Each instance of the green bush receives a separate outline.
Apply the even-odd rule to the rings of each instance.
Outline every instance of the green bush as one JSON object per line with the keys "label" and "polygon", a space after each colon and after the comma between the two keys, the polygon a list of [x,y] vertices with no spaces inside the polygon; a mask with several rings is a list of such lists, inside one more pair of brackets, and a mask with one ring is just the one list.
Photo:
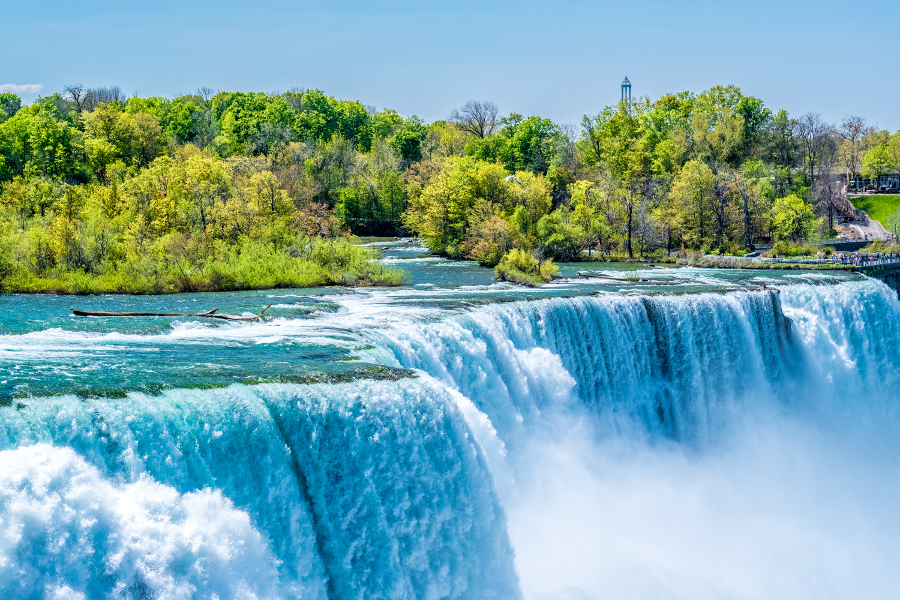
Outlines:
{"label": "green bush", "polygon": [[736,240],[727,240],[715,251],[710,251],[709,254],[717,254],[723,256],[742,256],[747,253],[747,251],[743,244]]}
{"label": "green bush", "polygon": [[772,249],[764,254],[764,256],[771,257],[775,255],[782,258],[809,256],[815,256],[820,252],[825,252],[825,248],[817,246],[800,244],[794,244],[786,240],[780,240],[775,242]]}
{"label": "green bush", "polygon": [[881,240],[876,240],[861,249],[861,252],[868,253],[877,253],[900,254],[900,242],[887,243]]}
{"label": "green bush", "polygon": [[503,256],[495,269],[496,276],[499,280],[533,287],[537,287],[552,280],[558,271],[558,267],[549,259],[541,262],[530,253],[514,248]]}

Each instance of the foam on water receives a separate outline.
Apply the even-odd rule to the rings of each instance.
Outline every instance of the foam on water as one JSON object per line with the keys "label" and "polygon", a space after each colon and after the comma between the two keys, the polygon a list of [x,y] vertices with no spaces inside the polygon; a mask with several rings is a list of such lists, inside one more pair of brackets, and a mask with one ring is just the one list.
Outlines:
{"label": "foam on water", "polygon": [[531,598],[672,597],[798,598],[889,597],[900,581],[891,565],[900,559],[900,522],[890,499],[900,494],[897,396],[900,350],[900,305],[893,290],[872,279],[825,286],[814,281],[783,286],[779,294],[771,291],[648,297],[610,295],[489,306],[436,323],[393,329],[370,351],[373,359],[424,370],[469,398],[489,417],[509,451],[504,473],[495,472],[525,593]]}
{"label": "foam on water", "polygon": [[4,598],[64,598],[68,599],[121,598],[164,598],[176,600],[202,597],[245,600],[291,598],[299,591],[280,585],[275,559],[262,535],[252,526],[247,513],[236,509],[218,490],[207,489],[181,494],[144,476],[129,484],[112,481],[70,449],[40,444],[1,452],[4,467],[0,472],[0,589]]}
{"label": "foam on water", "polygon": [[[205,494],[213,488],[243,512],[251,525],[262,532],[280,566],[266,575],[274,582],[302,591],[303,598],[461,598],[518,597],[503,513],[499,508],[483,456],[454,399],[427,378],[390,384],[369,382],[336,385],[232,387],[226,390],[175,390],[154,398],[135,393],[122,400],[39,399],[3,413],[2,464],[15,460],[23,445],[50,444],[71,448],[98,473],[121,486],[117,499],[138,502],[147,489],[146,477],[167,484],[174,494]],[[61,565],[59,555],[49,554],[39,568],[69,580],[68,570],[83,561],[101,566],[115,559],[106,543],[95,547],[89,537],[72,540],[82,554]],[[0,572],[12,573],[24,559],[14,546],[0,556]],[[51,464],[46,460],[29,473],[9,476],[30,486]],[[221,585],[239,586],[240,580],[223,570],[215,575]],[[48,536],[49,521],[35,522],[36,535]],[[482,437],[491,433],[482,423]],[[124,597],[145,597],[129,591]],[[133,560],[142,560],[137,549]]]}
{"label": "foam on water", "polygon": [[[900,521],[893,504],[900,491],[900,453],[896,387],[900,379],[900,307],[895,292],[872,279],[777,278],[780,290],[650,296],[611,294],[482,305],[410,306],[421,292],[436,298],[457,298],[467,290],[407,290],[328,297],[342,308],[307,319],[280,318],[268,323],[219,327],[176,326],[169,332],[133,338],[162,346],[184,335],[202,343],[326,343],[345,346],[364,360],[418,371],[416,379],[338,384],[233,386],[223,389],[170,390],[156,397],[133,392],[123,399],[24,398],[0,409],[0,465],[0,479],[1,519],[19,519],[0,552],[0,581],[42,580],[39,596],[77,597],[103,587],[129,599],[183,593],[224,597],[385,598],[649,598],[888,597],[899,587]],[[127,551],[83,532],[96,520],[110,533],[127,530],[131,518],[147,525]],[[66,331],[39,334],[62,339],[75,351],[79,342]],[[180,536],[204,546],[186,560]],[[37,539],[34,561],[28,558],[26,539]],[[27,505],[51,517],[27,519]],[[65,556],[49,549],[58,542],[71,549]],[[236,548],[256,548],[253,561]],[[58,519],[75,534],[53,528]],[[124,518],[110,507],[128,505]],[[192,526],[209,529],[191,539]]]}

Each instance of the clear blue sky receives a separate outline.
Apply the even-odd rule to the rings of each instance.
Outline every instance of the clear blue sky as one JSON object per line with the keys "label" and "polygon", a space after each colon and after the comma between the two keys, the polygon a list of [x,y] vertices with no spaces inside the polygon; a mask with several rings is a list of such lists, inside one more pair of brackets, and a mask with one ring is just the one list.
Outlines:
{"label": "clear blue sky", "polygon": [[[829,0],[735,2],[634,0],[621,2],[565,0],[555,2],[472,0],[426,2],[334,0],[330,2],[280,1],[218,1],[0,0],[3,55],[0,59],[0,84],[40,84],[45,95],[60,90],[64,84],[120,85],[127,94],[176,96],[206,85],[216,90],[282,91],[296,87],[319,88],[332,95],[435,120],[469,99],[493,99],[505,113],[535,114],[571,124],[618,99],[621,80],[628,75],[635,95],[657,96],[683,90],[698,92],[716,84],[736,84],[747,94],[762,98],[769,107],[797,115],[813,110],[832,122],[855,113],[892,132],[900,127],[900,45],[897,40],[900,1],[858,0],[851,4]],[[37,95],[24,93],[27,102]]]}

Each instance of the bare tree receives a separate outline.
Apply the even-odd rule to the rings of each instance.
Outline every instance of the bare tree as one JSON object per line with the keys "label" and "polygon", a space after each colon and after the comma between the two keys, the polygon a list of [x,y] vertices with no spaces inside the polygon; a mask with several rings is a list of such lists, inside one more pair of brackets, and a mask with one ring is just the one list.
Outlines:
{"label": "bare tree", "polygon": [[82,84],[71,84],[64,86],[63,91],[64,97],[74,102],[76,110],[79,114],[82,112],[84,103],[88,92]]}
{"label": "bare tree", "polygon": [[100,88],[96,88],[95,92],[106,102],[118,101],[123,102],[127,101],[128,97],[124,94],[119,86],[110,86],[112,87]]}
{"label": "bare tree", "polygon": [[197,94],[203,102],[207,102],[213,97],[215,93],[213,89],[205,86],[198,88]]}
{"label": "bare tree", "polygon": [[875,131],[873,127],[867,126],[865,117],[852,116],[845,118],[838,129],[839,134],[843,140],[840,150],[840,155],[846,172],[847,182],[857,179],[860,171],[864,151],[863,140]]}
{"label": "bare tree", "polygon": [[481,138],[492,133],[500,122],[499,108],[493,102],[469,101],[460,108],[452,111],[449,117],[449,121],[457,125],[463,130]]}
{"label": "bare tree", "polygon": [[813,191],[813,196],[816,201],[815,208],[818,214],[827,216],[829,231],[833,230],[835,217],[841,217],[852,220],[855,216],[855,211],[842,192],[839,173],[837,167],[839,162],[838,141],[838,136],[832,135],[825,138],[820,147],[818,163],[816,167],[817,173],[817,179]]}
{"label": "bare tree", "polygon": [[740,197],[742,214],[743,214],[743,231],[745,247],[751,250],[756,250],[753,242],[755,233],[754,226],[754,221],[751,206],[751,193],[747,181],[746,173],[742,170],[735,169],[731,172],[734,188],[738,193]]}
{"label": "bare tree", "polygon": [[306,92],[305,88],[295,87],[281,95],[291,106],[294,110],[301,111],[304,109],[304,95]]}
{"label": "bare tree", "polygon": [[93,111],[99,103],[124,102],[128,99],[119,86],[105,87],[83,88],[83,96],[80,104],[81,108],[78,112],[85,111]]}
{"label": "bare tree", "polygon": [[833,128],[824,122],[818,114],[808,113],[797,119],[797,136],[805,156],[805,165],[808,170],[811,188],[815,186],[816,168],[819,162],[823,147]]}
{"label": "bare tree", "polygon": [[253,134],[249,143],[249,149],[256,154],[261,154],[269,158],[271,152],[291,141],[291,133],[289,128],[285,126],[265,122],[258,126]]}

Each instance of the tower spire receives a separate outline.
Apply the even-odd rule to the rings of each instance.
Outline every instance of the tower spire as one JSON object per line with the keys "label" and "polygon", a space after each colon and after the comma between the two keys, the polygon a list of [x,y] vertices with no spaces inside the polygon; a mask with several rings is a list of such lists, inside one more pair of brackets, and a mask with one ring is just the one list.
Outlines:
{"label": "tower spire", "polygon": [[626,100],[630,105],[631,99],[631,84],[629,80],[626,76],[621,86],[621,99]]}

